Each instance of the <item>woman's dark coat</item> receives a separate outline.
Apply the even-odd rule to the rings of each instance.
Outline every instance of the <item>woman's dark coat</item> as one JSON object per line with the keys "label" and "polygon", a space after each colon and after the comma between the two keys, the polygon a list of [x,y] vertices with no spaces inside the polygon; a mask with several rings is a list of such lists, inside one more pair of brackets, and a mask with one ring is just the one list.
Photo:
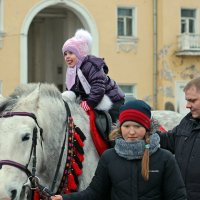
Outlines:
{"label": "woman's dark coat", "polygon": [[186,194],[184,184],[181,176],[180,171],[173,155],[169,151],[162,149],[158,149],[150,158],[150,170],[149,181],[145,181],[141,175],[141,160],[127,160],[121,157],[116,153],[114,149],[110,149],[105,151],[100,160],[96,171],[91,183],[87,189],[81,192],[68,195],[66,197],[62,196],[64,200],[105,200],[108,193],[111,195],[110,199],[113,200],[186,200]]}

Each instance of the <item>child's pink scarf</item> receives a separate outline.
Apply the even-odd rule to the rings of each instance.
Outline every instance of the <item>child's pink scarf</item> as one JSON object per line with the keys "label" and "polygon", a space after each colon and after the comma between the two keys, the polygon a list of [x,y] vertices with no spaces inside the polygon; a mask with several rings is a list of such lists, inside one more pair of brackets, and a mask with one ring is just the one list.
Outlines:
{"label": "child's pink scarf", "polygon": [[76,75],[76,65],[75,67],[71,68],[73,67],[69,67],[67,68],[66,77],[66,86],[69,91],[75,83]]}

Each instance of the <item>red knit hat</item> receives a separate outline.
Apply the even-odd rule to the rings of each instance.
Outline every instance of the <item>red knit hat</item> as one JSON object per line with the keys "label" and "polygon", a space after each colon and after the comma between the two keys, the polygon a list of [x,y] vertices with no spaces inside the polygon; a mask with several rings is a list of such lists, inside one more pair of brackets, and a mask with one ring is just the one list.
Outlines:
{"label": "red knit hat", "polygon": [[120,111],[119,118],[120,126],[126,121],[134,121],[140,124],[146,128],[148,130],[150,129],[151,121],[151,108],[148,104],[141,100],[133,100],[129,101],[120,107]]}

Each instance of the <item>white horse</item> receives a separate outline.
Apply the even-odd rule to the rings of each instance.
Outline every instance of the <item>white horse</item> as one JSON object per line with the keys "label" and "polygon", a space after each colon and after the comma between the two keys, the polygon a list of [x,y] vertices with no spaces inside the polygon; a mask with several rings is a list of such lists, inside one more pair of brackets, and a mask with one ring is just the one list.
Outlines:
{"label": "white horse", "polygon": [[[83,190],[88,186],[94,174],[99,157],[91,137],[88,116],[75,99],[71,99],[63,96],[54,85],[48,84],[27,84],[17,87],[13,93],[7,98],[0,96],[0,127],[0,200],[23,200],[30,199],[29,193],[31,185],[31,176],[41,185],[53,190],[52,192],[56,192],[59,186],[63,173],[65,167],[69,141],[68,140],[68,131],[66,132],[68,112],[65,107],[64,99],[67,103],[74,121],[74,124],[82,130],[86,137],[84,144],[85,157],[83,163],[82,174],[79,178],[79,186],[78,190]],[[55,183],[55,187],[52,187],[62,149],[62,147],[65,136],[66,136],[66,143]],[[153,115],[156,119],[158,114],[158,120],[162,125],[166,120],[165,111],[155,112],[154,110]],[[176,125],[180,120],[183,117],[178,115],[178,121],[171,120],[171,127]],[[35,134],[37,142],[35,152],[31,150],[34,142]],[[36,164],[33,163],[36,158]],[[174,116],[174,112],[170,114]],[[170,127],[164,127],[168,129]]]}
{"label": "white horse", "polygon": [[[15,91],[7,98],[0,97],[0,111],[1,115],[5,113],[10,113],[11,116],[4,115],[4,117],[0,118],[0,163],[2,160],[0,172],[0,200],[23,200],[28,199],[27,194],[27,185],[31,185],[27,173],[18,166],[22,166],[27,167],[30,172],[33,170],[33,163],[34,155],[31,151],[33,134],[35,131],[37,134],[36,159],[36,170],[35,174],[39,179],[40,184],[50,189],[52,185],[63,142],[66,134],[67,118],[67,113],[63,99],[61,94],[54,85],[46,84],[28,84],[17,87]],[[87,115],[76,102],[65,98],[70,109],[75,125],[79,127],[85,135],[86,139],[84,143],[84,151],[86,152],[83,164],[82,174],[79,178],[79,190],[82,190],[86,188],[90,182],[96,168],[99,157],[96,150],[91,137],[89,125],[89,120]],[[67,153],[67,148],[65,148],[53,192],[56,192],[63,174]],[[30,115],[35,114],[35,119]],[[44,132],[40,133],[41,128]],[[65,146],[67,146],[68,142],[67,140]]]}
{"label": "white horse", "polygon": [[178,123],[179,125],[179,123],[184,116],[182,116],[184,115],[177,112],[168,110],[155,110],[153,111],[152,112],[152,117],[156,119],[161,126],[166,130],[170,130],[174,128]]}

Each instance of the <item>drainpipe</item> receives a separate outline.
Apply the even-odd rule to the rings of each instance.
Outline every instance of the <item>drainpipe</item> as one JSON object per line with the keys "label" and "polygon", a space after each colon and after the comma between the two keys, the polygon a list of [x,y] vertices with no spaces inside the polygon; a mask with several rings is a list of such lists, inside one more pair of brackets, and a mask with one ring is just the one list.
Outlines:
{"label": "drainpipe", "polygon": [[153,0],[153,63],[154,67],[153,74],[153,109],[156,110],[157,108],[157,0]]}

